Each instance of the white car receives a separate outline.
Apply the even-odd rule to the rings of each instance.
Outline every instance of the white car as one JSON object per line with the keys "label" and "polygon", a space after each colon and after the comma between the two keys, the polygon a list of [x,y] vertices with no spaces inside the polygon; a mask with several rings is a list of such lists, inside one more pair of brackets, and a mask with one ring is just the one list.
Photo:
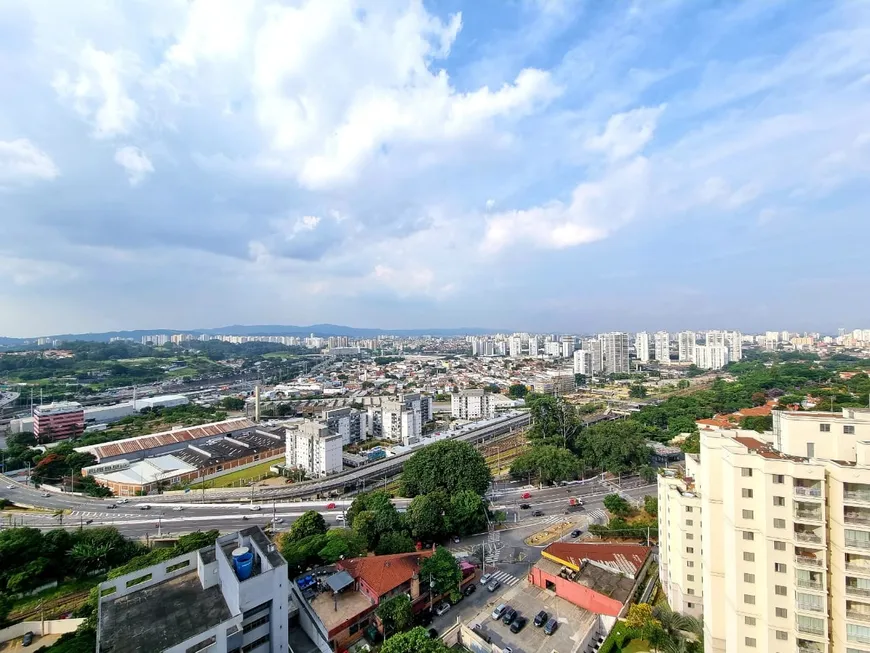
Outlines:
{"label": "white car", "polygon": [[6,485],[6,489],[14,489],[14,486],[10,484],[8,485]]}
{"label": "white car", "polygon": [[177,506],[172,509],[174,511],[183,511],[184,508],[181,506]]}
{"label": "white car", "polygon": [[488,573],[486,573],[481,576],[480,580],[480,584],[485,586],[491,580],[492,576],[492,574]]}
{"label": "white car", "polygon": [[451,607],[449,603],[445,601],[436,607],[435,612],[436,616],[440,616],[446,613]]}
{"label": "white car", "polygon": [[252,511],[260,511],[263,507],[259,504],[250,504],[249,509]]}
{"label": "white car", "polygon": [[117,503],[121,504],[125,504],[129,502],[129,499],[125,498],[122,498],[118,500]]}
{"label": "white car", "polygon": [[345,520],[345,518],[343,514],[340,514],[336,516],[336,521],[339,522],[344,522]]}

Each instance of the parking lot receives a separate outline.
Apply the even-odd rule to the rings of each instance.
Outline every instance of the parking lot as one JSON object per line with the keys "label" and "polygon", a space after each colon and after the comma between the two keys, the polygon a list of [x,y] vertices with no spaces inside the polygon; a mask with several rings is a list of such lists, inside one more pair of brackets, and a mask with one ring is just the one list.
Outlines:
{"label": "parking lot", "polygon": [[[492,642],[501,648],[510,647],[514,653],[550,653],[555,650],[560,653],[572,651],[585,637],[587,633],[597,622],[597,615],[556,597],[552,593],[534,586],[521,583],[502,595],[494,605],[488,605],[467,622],[471,626],[480,625],[475,630],[490,637]],[[492,619],[491,614],[497,603],[504,603],[516,610],[518,614],[529,620],[527,624],[519,633],[512,633],[507,625]],[[536,614],[543,609],[560,623],[558,629],[550,636],[545,634],[542,627],[535,627],[533,621]]]}

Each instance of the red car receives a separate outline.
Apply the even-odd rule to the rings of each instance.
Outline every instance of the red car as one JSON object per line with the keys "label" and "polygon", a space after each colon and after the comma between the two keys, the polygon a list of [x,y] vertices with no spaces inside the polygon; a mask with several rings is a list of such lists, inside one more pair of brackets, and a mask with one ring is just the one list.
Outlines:
{"label": "red car", "polygon": [[336,507],[336,505],[333,501],[326,505],[327,509],[335,509]]}
{"label": "red car", "polygon": [[522,499],[527,499],[531,498],[532,494],[528,492],[524,492],[526,493],[522,494]]}

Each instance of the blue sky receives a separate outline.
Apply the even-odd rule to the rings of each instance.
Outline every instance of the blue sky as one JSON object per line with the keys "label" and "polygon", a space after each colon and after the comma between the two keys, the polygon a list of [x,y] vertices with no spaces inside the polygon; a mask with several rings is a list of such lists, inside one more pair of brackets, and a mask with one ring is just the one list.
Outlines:
{"label": "blue sky", "polygon": [[237,323],[332,323],[390,328],[473,326],[543,331],[711,328],[822,330],[868,326],[866,243],[870,230],[870,5],[866,2],[589,2],[562,0],[260,2],[256,0],[20,1],[0,4],[0,317],[0,334],[9,336],[134,328],[195,328]]}

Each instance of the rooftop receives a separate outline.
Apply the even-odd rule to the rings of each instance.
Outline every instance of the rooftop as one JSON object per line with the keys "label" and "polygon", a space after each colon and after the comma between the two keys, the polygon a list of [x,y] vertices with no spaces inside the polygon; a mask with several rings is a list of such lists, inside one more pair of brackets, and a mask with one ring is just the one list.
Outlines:
{"label": "rooftop", "polygon": [[807,462],[809,459],[805,457],[794,456],[782,453],[776,449],[770,444],[751,437],[735,437],[733,440],[746,448],[749,452],[757,454],[766,459],[775,459],[786,460],[794,462]]}
{"label": "rooftop", "polygon": [[615,544],[603,543],[599,544],[583,543],[556,542],[545,548],[543,554],[570,564],[577,568],[581,567],[584,560],[590,560],[611,567],[616,571],[620,571],[634,576],[642,567],[652,548],[634,544]]}
{"label": "rooftop", "polygon": [[[633,578],[617,573],[613,570],[606,569],[592,564],[585,564],[579,572],[572,573],[568,578],[573,581],[590,589],[598,594],[608,597],[620,602],[624,603],[630,598],[635,582]],[[543,572],[552,576],[559,576],[563,571],[563,566],[551,560],[543,558],[535,565]]]}
{"label": "rooftop", "polygon": [[229,619],[231,615],[218,584],[203,591],[196,569],[157,584],[102,603],[99,626],[100,630],[100,653],[148,653],[173,646]]}
{"label": "rooftop", "polygon": [[339,626],[346,621],[374,606],[370,599],[358,591],[351,589],[335,594],[330,591],[319,592],[309,603],[317,614],[328,632]]}
{"label": "rooftop", "polygon": [[413,575],[418,571],[420,558],[432,556],[432,551],[427,551],[388,555],[362,557],[345,560],[337,565],[340,569],[348,571],[354,579],[364,581],[378,596],[382,596],[403,584],[410,581]]}
{"label": "rooftop", "polygon": [[196,471],[196,468],[175,456],[171,455],[164,455],[145,459],[140,461],[131,462],[127,468],[109,472],[93,474],[94,476],[107,481],[133,485],[143,485],[177,477],[178,475]]}

